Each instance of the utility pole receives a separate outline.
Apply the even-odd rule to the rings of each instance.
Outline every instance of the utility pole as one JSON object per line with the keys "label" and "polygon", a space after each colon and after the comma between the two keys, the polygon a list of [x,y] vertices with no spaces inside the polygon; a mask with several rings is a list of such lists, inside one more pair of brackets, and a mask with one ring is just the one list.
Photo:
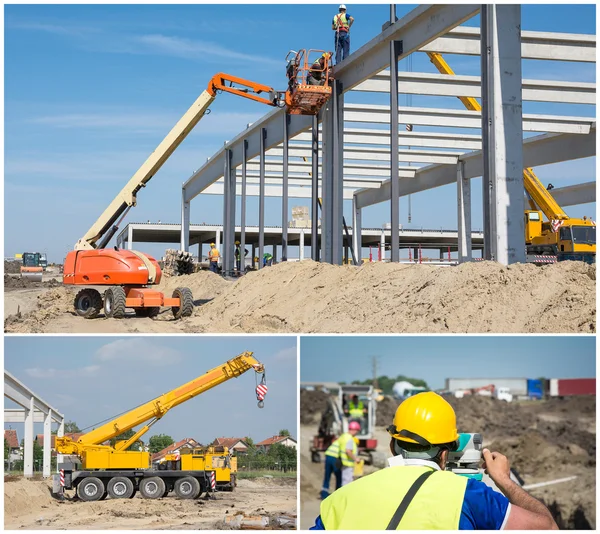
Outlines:
{"label": "utility pole", "polygon": [[377,357],[373,355],[372,359],[373,375],[373,387],[378,390],[377,365]]}

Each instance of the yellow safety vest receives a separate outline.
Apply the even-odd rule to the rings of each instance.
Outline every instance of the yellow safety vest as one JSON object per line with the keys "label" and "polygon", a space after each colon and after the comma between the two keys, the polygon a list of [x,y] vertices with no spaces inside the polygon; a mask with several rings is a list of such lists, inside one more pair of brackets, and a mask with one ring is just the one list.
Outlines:
{"label": "yellow safety vest", "polygon": [[337,458],[341,455],[340,454],[339,437],[329,446],[325,452],[325,455]]}
{"label": "yellow safety vest", "polygon": [[334,16],[333,21],[333,26],[334,24],[336,30],[339,31],[345,31],[345,32],[349,31],[349,25],[346,13],[342,13],[344,14],[338,14]]}
{"label": "yellow safety vest", "polygon": [[349,411],[350,417],[355,418],[359,418],[363,417],[364,406],[363,402],[359,400],[358,404],[356,405],[351,401],[349,404]]}
{"label": "yellow safety vest", "polygon": [[[397,466],[386,468],[355,481],[337,490],[322,502],[320,510],[321,519],[326,530],[385,530],[405,495],[417,478],[432,468],[424,466]],[[419,490],[410,504],[397,529],[402,530],[458,530],[463,501],[468,479],[448,471],[439,471],[430,476]]]}
{"label": "yellow safety vest", "polygon": [[218,261],[220,255],[219,251],[215,248],[211,248],[211,249],[209,252],[209,260],[213,262],[214,262]]}
{"label": "yellow safety vest", "polygon": [[342,465],[345,467],[354,467],[354,461],[348,457],[346,450],[347,448],[348,442],[352,442],[352,451],[355,456],[357,455],[357,446],[354,441],[353,436],[349,433],[343,433],[337,441],[339,448],[339,456],[342,461]]}

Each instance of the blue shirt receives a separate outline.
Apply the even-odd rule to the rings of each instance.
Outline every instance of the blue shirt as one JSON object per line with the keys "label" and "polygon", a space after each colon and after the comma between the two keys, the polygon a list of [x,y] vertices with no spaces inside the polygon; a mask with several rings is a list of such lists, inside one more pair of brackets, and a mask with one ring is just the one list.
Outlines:
{"label": "blue shirt", "polygon": [[[468,479],[459,522],[459,530],[499,530],[503,528],[510,504],[508,500],[505,496],[491,488],[482,482],[474,479]],[[326,530],[319,515],[316,520],[315,525],[309,530]]]}

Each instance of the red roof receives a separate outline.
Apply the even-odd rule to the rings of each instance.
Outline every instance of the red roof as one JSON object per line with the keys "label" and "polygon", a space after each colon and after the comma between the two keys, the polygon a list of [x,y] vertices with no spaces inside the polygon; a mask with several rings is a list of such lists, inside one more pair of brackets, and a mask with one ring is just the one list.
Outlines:
{"label": "red roof", "polygon": [[297,440],[295,440],[290,436],[274,436],[269,438],[268,438],[261,442],[256,445],[259,446],[268,446],[290,439],[295,442]]}
{"label": "red roof", "polygon": [[179,449],[185,445],[189,444],[193,447],[197,447],[201,446],[197,441],[192,438],[184,438],[184,439],[172,444],[160,451],[152,455],[152,461],[157,460]]}
{"label": "red roof", "polygon": [[233,450],[234,446],[241,442],[242,442],[245,447],[249,447],[243,438],[239,438],[235,437],[231,438],[222,437],[220,438],[216,438],[213,444],[215,446],[221,446],[226,447],[231,450]]}
{"label": "red roof", "polygon": [[19,443],[18,439],[17,432],[16,430],[5,430],[4,437],[6,441],[7,441],[10,448],[11,449],[19,448]]}

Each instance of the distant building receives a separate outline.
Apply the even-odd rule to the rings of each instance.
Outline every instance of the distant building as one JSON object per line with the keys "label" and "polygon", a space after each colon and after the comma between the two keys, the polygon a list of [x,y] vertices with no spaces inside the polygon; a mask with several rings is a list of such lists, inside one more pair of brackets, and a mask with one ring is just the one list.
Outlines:
{"label": "distant building", "polygon": [[263,451],[266,453],[273,444],[279,444],[296,449],[297,447],[297,441],[289,436],[274,436],[264,440],[256,445],[258,449]]}
{"label": "distant building", "polygon": [[17,461],[22,460],[22,450],[19,443],[17,432],[16,430],[5,430],[4,437],[8,444],[9,450],[9,454],[8,463],[11,464]]}
{"label": "distant building", "polygon": [[158,464],[166,455],[171,454],[179,454],[182,449],[193,449],[202,447],[202,445],[193,438],[184,438],[184,439],[172,444],[160,451],[152,455],[152,464]]}
{"label": "distant building", "polygon": [[242,454],[246,454],[248,451],[248,444],[245,440],[247,438],[241,438],[233,437],[229,438],[225,437],[215,438],[215,441],[210,445],[215,446],[227,447],[230,452],[234,452],[238,455]]}

